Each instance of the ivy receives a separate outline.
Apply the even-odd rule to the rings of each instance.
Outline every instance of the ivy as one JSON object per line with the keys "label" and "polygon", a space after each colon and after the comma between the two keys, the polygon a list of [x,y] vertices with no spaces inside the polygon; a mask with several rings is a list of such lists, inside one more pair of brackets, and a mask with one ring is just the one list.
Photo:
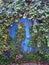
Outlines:
{"label": "ivy", "polygon": [[[15,59],[15,55],[20,53],[19,48],[20,50],[20,46],[18,46],[19,42],[23,41],[21,40],[25,38],[25,32],[24,34],[25,30],[24,32],[24,26],[21,24],[19,22],[19,17],[23,15],[21,13],[24,11],[24,13],[23,17],[27,17],[27,15],[29,15],[29,19],[34,20],[34,24],[32,28],[31,30],[30,28],[31,36],[29,44],[33,47],[36,45],[37,42],[37,45],[41,54],[43,54],[46,59],[47,57],[47,61],[49,61],[49,55],[47,51],[47,50],[49,47],[49,3],[45,3],[47,2],[45,0],[43,4],[42,5],[42,0],[41,1],[39,0],[34,3],[32,3],[28,6],[26,2],[24,0],[23,3],[18,0],[16,1],[18,2],[12,3],[0,3],[0,51],[1,49],[0,53],[1,57],[0,64],[3,64],[1,65],[6,64],[7,61],[7,64],[11,62]],[[10,41],[10,38],[7,34],[7,28],[13,23],[13,19],[14,20],[20,24],[18,26],[17,31],[18,29],[17,34],[18,42],[14,43],[14,46],[13,44],[12,46],[13,42]],[[36,60],[40,61],[42,59],[40,58],[36,55],[32,53],[30,54],[28,54],[24,53],[24,59],[19,60],[16,62],[20,62],[24,60],[29,60],[27,61],[33,60],[38,61]],[[10,47],[12,51],[12,52],[9,58],[8,59],[5,55],[4,57],[4,53],[3,53],[6,49],[7,47],[7,51]],[[38,20],[42,20],[43,23],[40,24],[36,22],[38,21]],[[14,49],[17,47],[15,47],[16,45],[17,43],[18,49]],[[46,51],[46,52],[43,50],[41,49],[45,49]],[[21,34],[21,33],[23,33],[22,37]],[[34,42],[37,41],[36,43]],[[46,46],[44,45],[47,44]],[[40,47],[43,46],[42,48]],[[6,47],[5,49],[3,48]],[[21,10],[22,12],[20,12]],[[10,9],[12,10],[9,10]]]}

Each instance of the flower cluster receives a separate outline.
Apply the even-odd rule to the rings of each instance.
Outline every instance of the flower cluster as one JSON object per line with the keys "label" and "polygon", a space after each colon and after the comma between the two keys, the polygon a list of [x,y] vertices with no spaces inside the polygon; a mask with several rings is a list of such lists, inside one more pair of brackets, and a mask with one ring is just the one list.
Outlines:
{"label": "flower cluster", "polygon": [[11,52],[9,51],[11,50],[8,50],[4,52],[4,55],[8,57],[9,57]]}
{"label": "flower cluster", "polygon": [[21,54],[17,55],[16,56],[15,61],[19,60],[17,59],[22,59],[23,57],[23,55]]}

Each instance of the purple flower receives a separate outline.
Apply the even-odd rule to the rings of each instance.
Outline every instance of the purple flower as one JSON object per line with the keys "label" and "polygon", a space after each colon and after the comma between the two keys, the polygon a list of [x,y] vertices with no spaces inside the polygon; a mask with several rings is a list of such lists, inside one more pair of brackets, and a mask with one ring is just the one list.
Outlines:
{"label": "purple flower", "polygon": [[19,54],[19,57],[20,59],[24,57],[23,56],[22,54]]}
{"label": "purple flower", "polygon": [[11,50],[8,50],[4,52],[5,56],[9,57],[11,52],[9,51]]}
{"label": "purple flower", "polygon": [[17,55],[16,56],[15,61],[16,61],[23,58],[23,55],[21,54]]}

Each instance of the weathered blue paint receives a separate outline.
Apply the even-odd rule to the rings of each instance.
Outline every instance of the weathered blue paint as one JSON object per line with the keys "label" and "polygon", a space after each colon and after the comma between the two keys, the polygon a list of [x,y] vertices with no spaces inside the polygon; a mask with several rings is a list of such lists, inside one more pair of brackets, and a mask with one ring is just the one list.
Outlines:
{"label": "weathered blue paint", "polygon": [[[32,49],[32,47],[28,45],[30,40],[31,35],[29,31],[30,26],[31,22],[33,24],[35,23],[33,22],[27,18],[22,18],[18,19],[21,20],[19,21],[25,24],[25,28],[26,36],[25,40],[21,42],[21,46],[22,48],[21,49],[25,52],[30,53]],[[15,41],[16,32],[16,28],[18,24],[15,22],[9,27],[9,34],[13,41],[14,39]],[[35,46],[34,51],[35,52],[37,52],[37,48]]]}
{"label": "weathered blue paint", "polygon": [[26,37],[24,41],[23,40],[21,44],[22,48],[23,51],[28,53],[31,52],[32,48],[31,46],[28,46],[28,44],[30,40],[30,35],[31,37],[29,30],[31,22],[32,21],[27,18],[20,18],[20,22],[25,23],[25,27]]}
{"label": "weathered blue paint", "polygon": [[12,40],[14,40],[16,35],[16,31],[17,23],[15,22],[8,28],[9,30],[9,34]]}

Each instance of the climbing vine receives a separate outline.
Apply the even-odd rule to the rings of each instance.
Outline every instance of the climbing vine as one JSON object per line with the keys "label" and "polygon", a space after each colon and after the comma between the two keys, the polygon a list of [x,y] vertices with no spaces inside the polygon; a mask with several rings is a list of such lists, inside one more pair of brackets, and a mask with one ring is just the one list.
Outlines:
{"label": "climbing vine", "polygon": [[[0,3],[0,57],[1,57],[0,64],[2,64],[2,65],[4,64],[5,65],[6,64],[6,60],[7,60],[7,64],[13,62],[14,59],[15,59],[15,57],[17,54],[20,54],[21,51],[19,50],[20,49],[20,45],[18,45],[20,41],[21,42],[23,38],[25,38],[25,33],[24,32],[25,32],[24,30],[26,30],[24,29],[24,24],[23,24],[19,22],[19,19],[20,17],[27,17],[28,19],[31,19],[32,21],[34,21],[34,25],[33,25],[33,28],[31,24],[30,32],[32,36],[31,35],[30,42],[28,43],[33,46],[32,47],[37,46],[39,49],[38,51],[39,51],[39,53],[42,53],[49,63],[49,2],[43,1],[44,3],[42,3],[42,0],[41,1],[38,0],[38,1],[35,2],[31,2],[31,4],[30,5],[27,5],[27,3],[25,1],[21,2],[18,0],[17,2],[14,3]],[[8,30],[8,28],[14,21],[18,22],[19,25],[16,31],[17,31],[17,38],[19,38],[17,39],[18,42],[16,42],[15,43],[10,40],[10,36],[7,34],[8,32],[7,32]],[[25,59],[27,60],[30,61],[30,60],[34,60],[37,61],[37,59],[40,61],[41,60],[41,56],[39,60],[39,56],[38,57],[37,56],[35,57],[34,53],[28,54],[27,53],[23,53],[24,56],[24,59],[21,60],[21,59],[15,62],[21,63],[20,62],[22,61],[23,62],[23,60],[25,60]],[[10,51],[8,51],[10,56],[8,59],[4,54],[7,50],[10,50]],[[41,24],[39,20],[41,20],[42,22]],[[18,47],[16,48],[16,46]],[[34,58],[32,59],[32,57]],[[36,57],[38,58],[36,59]],[[35,41],[37,41],[35,42]],[[32,56],[30,57],[30,56]],[[22,31],[21,30],[22,30]],[[21,32],[20,31],[21,31]],[[23,33],[24,33],[24,34]],[[14,44],[14,45],[13,45]],[[11,50],[10,50],[11,49]],[[11,51],[11,52],[10,51]],[[11,54],[11,55],[10,54]],[[12,59],[11,59],[12,58]],[[9,61],[10,60],[10,61]]]}

